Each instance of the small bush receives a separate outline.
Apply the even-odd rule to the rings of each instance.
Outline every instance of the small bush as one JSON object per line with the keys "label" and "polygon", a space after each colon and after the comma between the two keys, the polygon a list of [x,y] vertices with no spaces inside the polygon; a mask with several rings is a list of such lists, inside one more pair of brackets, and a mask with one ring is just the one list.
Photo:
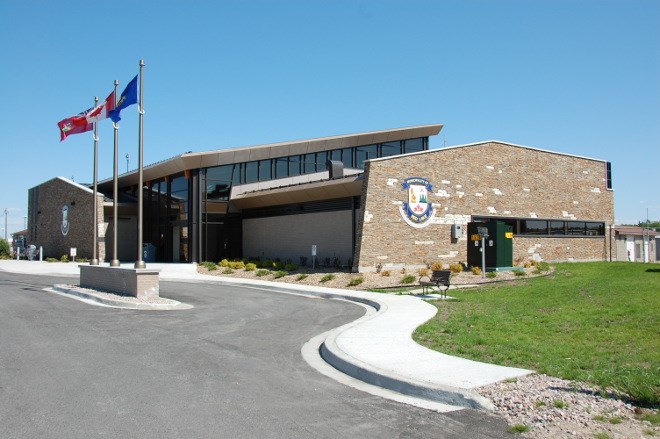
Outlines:
{"label": "small bush", "polygon": [[401,279],[401,283],[406,284],[408,284],[414,282],[416,279],[414,275],[412,275],[408,274],[410,275],[406,275]]}
{"label": "small bush", "polygon": [[432,270],[443,270],[444,265],[443,264],[439,262],[436,262],[432,264],[431,267]]}
{"label": "small bush", "polygon": [[335,277],[335,275],[333,274],[325,274],[320,280],[321,283],[324,283],[334,279]]}
{"label": "small bush", "polygon": [[241,270],[245,268],[245,265],[243,261],[241,260],[239,261],[235,261],[229,262],[229,268],[237,270]]}
{"label": "small bush", "polygon": [[609,423],[614,425],[619,424],[623,422],[623,419],[619,417],[613,417],[609,419]]}
{"label": "small bush", "polygon": [[482,273],[482,272],[481,268],[477,267],[472,267],[471,270],[472,274],[477,275],[481,275]]}
{"label": "small bush", "polygon": [[430,275],[430,270],[427,268],[423,268],[418,270],[418,274],[420,278],[425,277],[429,277]]}
{"label": "small bush", "polygon": [[85,257],[79,257],[81,258],[77,258],[77,262],[82,263],[88,263],[89,261],[89,259]]}
{"label": "small bush", "polygon": [[308,274],[302,273],[297,276],[296,280],[299,281],[306,279],[308,276]]}
{"label": "small bush", "polygon": [[542,272],[549,271],[550,269],[550,265],[546,262],[542,261],[537,263],[537,270],[541,271]]}
{"label": "small bush", "polygon": [[59,262],[59,260],[55,258],[51,257],[47,257],[49,258],[46,258],[46,262],[52,263],[57,262]]}
{"label": "small bush", "polygon": [[279,270],[274,273],[274,278],[277,279],[285,276],[289,274],[287,271]]}
{"label": "small bush", "polygon": [[463,270],[463,265],[459,263],[454,263],[456,264],[451,264],[450,267],[449,267],[452,273],[461,273]]}
{"label": "small bush", "polygon": [[255,274],[256,274],[256,276],[260,277],[268,275],[271,273],[269,270],[261,269],[259,270],[257,270]]}
{"label": "small bush", "polygon": [[60,262],[63,262],[68,263],[69,261],[69,259],[68,255],[65,254],[60,257]]}
{"label": "small bush", "polygon": [[217,265],[215,263],[208,261],[204,261],[199,264],[207,269],[207,270],[212,271],[213,271],[217,269]]}
{"label": "small bush", "polygon": [[256,269],[256,264],[252,262],[248,262],[250,263],[245,264],[245,271],[255,271]]}
{"label": "small bush", "polygon": [[228,267],[221,273],[226,274],[232,274],[233,272],[234,271],[230,268]]}
{"label": "small bush", "polygon": [[554,399],[553,402],[553,407],[560,409],[566,408],[569,405],[563,401],[558,399]]}
{"label": "small bush", "polygon": [[490,279],[493,279],[497,277],[497,272],[493,271],[486,273],[486,277]]}
{"label": "small bush", "polygon": [[291,272],[295,271],[299,268],[298,267],[296,264],[292,263],[288,263],[284,266],[284,270]]}
{"label": "small bush", "polygon": [[229,266],[229,262],[227,258],[223,259],[216,265],[219,265],[221,267],[227,267]]}
{"label": "small bush", "polygon": [[524,433],[530,431],[530,427],[524,424],[514,424],[509,427],[508,431],[511,433],[517,434]]}
{"label": "small bush", "polygon": [[352,286],[356,286],[361,284],[364,282],[364,278],[362,277],[356,277],[351,280],[348,285],[349,287]]}
{"label": "small bush", "polygon": [[259,268],[269,269],[269,270],[273,268],[273,261],[269,259],[266,259],[262,261],[261,262],[259,265]]}
{"label": "small bush", "polygon": [[307,266],[308,257],[304,256],[300,256],[299,258],[300,262],[300,266],[305,267]]}
{"label": "small bush", "polygon": [[521,269],[516,269],[518,270],[514,270],[514,272],[515,276],[519,277],[527,275],[525,271]]}
{"label": "small bush", "polygon": [[384,270],[386,271],[381,271],[381,276],[387,277],[391,276],[391,271],[389,270]]}

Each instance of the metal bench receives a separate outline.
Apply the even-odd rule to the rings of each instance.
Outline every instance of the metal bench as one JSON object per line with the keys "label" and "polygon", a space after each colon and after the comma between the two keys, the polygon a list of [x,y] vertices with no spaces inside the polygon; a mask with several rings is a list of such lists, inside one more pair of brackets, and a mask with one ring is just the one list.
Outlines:
{"label": "metal bench", "polygon": [[[451,270],[433,270],[432,274],[428,281],[422,281],[421,278],[419,283],[423,288],[423,293],[427,294],[430,289],[431,292],[435,286],[441,292],[442,296],[446,298],[446,292],[450,286]],[[442,287],[446,287],[443,290]]]}

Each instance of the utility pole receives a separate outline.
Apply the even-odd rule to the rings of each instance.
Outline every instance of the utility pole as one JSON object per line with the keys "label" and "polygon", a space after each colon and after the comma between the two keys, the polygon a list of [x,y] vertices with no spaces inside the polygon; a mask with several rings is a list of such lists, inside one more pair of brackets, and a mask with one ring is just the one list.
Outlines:
{"label": "utility pole", "polygon": [[7,227],[7,222],[8,210],[6,207],[4,211],[5,217],[5,228],[4,226],[5,232],[5,236],[4,240],[8,242]]}

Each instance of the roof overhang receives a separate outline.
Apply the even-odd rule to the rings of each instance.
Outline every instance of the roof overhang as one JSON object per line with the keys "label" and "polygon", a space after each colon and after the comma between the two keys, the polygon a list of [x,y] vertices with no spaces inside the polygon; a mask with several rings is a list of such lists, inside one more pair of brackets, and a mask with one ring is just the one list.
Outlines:
{"label": "roof overhang", "polygon": [[343,178],[303,184],[245,193],[239,195],[231,198],[231,203],[241,210],[247,209],[267,207],[277,205],[291,204],[334,199],[343,198],[361,195],[363,180],[361,175],[357,175]]}

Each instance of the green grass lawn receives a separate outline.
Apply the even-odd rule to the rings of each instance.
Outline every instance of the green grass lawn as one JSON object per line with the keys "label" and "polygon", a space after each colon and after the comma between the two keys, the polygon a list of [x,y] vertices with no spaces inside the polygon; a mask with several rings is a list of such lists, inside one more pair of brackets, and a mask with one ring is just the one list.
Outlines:
{"label": "green grass lawn", "polygon": [[438,315],[415,331],[414,339],[429,348],[467,358],[504,365],[533,369],[538,372],[567,379],[589,382],[603,388],[610,387],[627,394],[640,403],[657,407],[660,402],[660,265],[625,263],[557,263],[555,273],[547,277],[518,281],[514,284],[487,286],[472,290],[452,290],[452,295],[458,300],[437,302]]}

